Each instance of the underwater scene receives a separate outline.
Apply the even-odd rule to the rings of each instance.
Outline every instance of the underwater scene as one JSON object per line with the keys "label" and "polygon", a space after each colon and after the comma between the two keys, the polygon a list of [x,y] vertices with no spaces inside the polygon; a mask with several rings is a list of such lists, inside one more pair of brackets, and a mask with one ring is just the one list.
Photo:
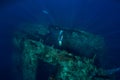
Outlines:
{"label": "underwater scene", "polygon": [[0,80],[120,80],[120,0],[1,0],[0,3]]}

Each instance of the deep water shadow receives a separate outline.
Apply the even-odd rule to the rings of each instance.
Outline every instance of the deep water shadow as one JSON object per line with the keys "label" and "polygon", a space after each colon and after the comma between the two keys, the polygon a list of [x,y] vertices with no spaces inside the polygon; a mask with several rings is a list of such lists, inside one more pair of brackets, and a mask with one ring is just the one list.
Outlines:
{"label": "deep water shadow", "polygon": [[42,61],[43,60],[39,60],[38,63],[36,76],[36,80],[48,80],[51,75],[55,73],[56,69],[56,67],[52,65]]}

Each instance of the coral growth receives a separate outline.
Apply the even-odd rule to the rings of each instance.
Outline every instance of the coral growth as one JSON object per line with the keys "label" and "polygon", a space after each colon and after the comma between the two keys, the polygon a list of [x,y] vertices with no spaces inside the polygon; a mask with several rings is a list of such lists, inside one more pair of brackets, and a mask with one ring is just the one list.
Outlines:
{"label": "coral growth", "polygon": [[[95,37],[90,37],[87,32],[86,38],[85,36],[86,32],[85,34],[81,34],[77,32],[68,33],[69,30],[62,34],[65,36],[66,36],[63,40],[63,45],[59,48],[53,45],[46,45],[48,44],[44,41],[49,41],[49,38],[51,35],[49,30],[48,27],[40,26],[38,30],[36,28],[35,30],[40,31],[38,32],[37,32],[32,29],[26,29],[22,31],[18,31],[14,39],[15,43],[17,46],[17,48],[21,50],[21,58],[22,56],[21,68],[22,72],[23,80],[36,80],[37,67],[38,67],[39,60],[41,60],[51,65],[53,65],[57,68],[54,74],[51,74],[48,79],[51,80],[108,80],[110,79],[102,76],[106,76],[103,69],[99,68],[94,65],[94,57],[91,58],[84,56],[73,55],[75,54],[67,51],[64,47],[67,47],[70,49],[72,48],[79,47],[77,50],[81,48],[83,49],[81,49],[83,53],[87,53],[87,49],[89,53],[94,51],[94,49],[98,50],[102,48],[100,44],[99,42],[98,44],[99,39]],[[67,44],[66,43],[70,46],[69,47],[65,45]],[[71,34],[71,38],[69,34],[72,33]],[[67,40],[68,41],[70,42],[67,43]],[[61,49],[62,47],[64,48],[62,49]],[[43,29],[44,28],[45,28],[47,29]],[[78,40],[80,39],[81,41]],[[86,42],[87,39],[87,44]],[[83,43],[80,42],[82,41]],[[30,30],[30,32],[28,31]],[[43,31],[45,30],[45,32]],[[55,34],[57,34],[56,32]],[[91,40],[91,44],[90,42]],[[89,44],[89,48],[88,46]],[[78,35],[79,34],[81,35]]]}

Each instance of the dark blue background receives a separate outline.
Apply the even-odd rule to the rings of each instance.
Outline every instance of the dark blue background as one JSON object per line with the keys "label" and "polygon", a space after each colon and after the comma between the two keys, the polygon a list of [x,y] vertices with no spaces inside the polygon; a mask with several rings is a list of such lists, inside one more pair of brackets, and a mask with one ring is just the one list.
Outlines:
{"label": "dark blue background", "polygon": [[[120,1],[118,0],[10,0],[2,0],[0,3],[0,50],[0,77],[5,79],[6,77],[6,80],[11,79],[14,77],[14,74],[10,74],[12,73],[12,52],[13,50],[11,40],[12,42],[12,39],[13,33],[19,24],[26,23],[33,23],[48,24],[50,23],[62,25],[67,27],[71,27],[73,26],[92,33],[101,35],[102,36],[105,38],[106,47],[106,51],[103,57],[103,64],[104,68],[109,68],[107,69],[120,67]],[[45,10],[49,13],[47,14],[46,14],[41,11]]]}

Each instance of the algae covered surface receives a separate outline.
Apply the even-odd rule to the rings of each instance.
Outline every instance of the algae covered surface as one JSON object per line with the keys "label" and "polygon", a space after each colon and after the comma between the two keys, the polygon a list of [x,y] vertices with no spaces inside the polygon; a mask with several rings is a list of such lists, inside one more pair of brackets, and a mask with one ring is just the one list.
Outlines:
{"label": "algae covered surface", "polygon": [[[31,24],[33,25],[21,25],[25,27],[23,28],[22,28],[17,31],[16,30],[15,36],[13,40],[16,47],[16,54],[17,52],[20,57],[19,58],[15,56],[14,57],[16,65],[16,72],[18,71],[22,72],[21,73],[22,80],[44,80],[40,74],[44,74],[41,69],[41,73],[37,71],[41,68],[45,69],[47,68],[43,68],[41,61],[45,63],[49,70],[49,71],[45,73],[50,75],[45,79],[50,80],[111,80],[109,76],[105,74],[104,70],[99,66],[95,65],[95,60],[99,60],[98,63],[99,63],[102,53],[103,55],[104,46],[104,42],[102,37],[83,31],[79,30],[63,29],[65,28],[54,25],[50,26],[38,25]],[[62,45],[59,45],[59,41],[58,37],[60,37],[61,38],[60,41],[62,41]],[[63,33],[60,33],[62,29]],[[54,69],[50,67],[50,66],[54,67]]]}

